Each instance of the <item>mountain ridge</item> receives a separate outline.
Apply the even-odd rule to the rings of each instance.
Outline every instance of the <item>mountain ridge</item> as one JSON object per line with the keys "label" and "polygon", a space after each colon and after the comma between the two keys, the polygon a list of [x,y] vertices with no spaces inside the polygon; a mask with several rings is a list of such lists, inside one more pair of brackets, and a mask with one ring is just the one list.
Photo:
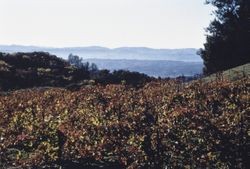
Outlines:
{"label": "mountain ridge", "polygon": [[99,46],[74,47],[45,47],[35,46],[13,45],[0,45],[0,51],[9,53],[20,52],[28,52],[41,51],[45,51],[63,58],[66,59],[70,53],[78,55],[84,59],[92,58],[101,59],[127,59],[150,60],[171,60],[175,61],[196,62],[203,62],[199,55],[197,55],[197,49],[193,48],[168,49],[161,48],[157,49],[146,47],[126,47],[110,48]]}

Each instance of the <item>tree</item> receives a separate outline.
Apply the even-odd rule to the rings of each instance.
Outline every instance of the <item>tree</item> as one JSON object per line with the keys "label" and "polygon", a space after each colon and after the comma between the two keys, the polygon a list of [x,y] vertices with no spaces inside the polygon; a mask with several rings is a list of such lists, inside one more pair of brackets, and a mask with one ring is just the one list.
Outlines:
{"label": "tree", "polygon": [[71,65],[75,65],[74,66],[85,71],[89,71],[90,67],[90,66],[89,62],[83,62],[82,58],[79,57],[79,56],[71,54],[70,53],[68,57],[68,61]]}
{"label": "tree", "polygon": [[91,63],[91,65],[89,67],[89,71],[93,73],[94,73],[98,72],[98,68],[96,64],[95,63]]}
{"label": "tree", "polygon": [[209,26],[206,30],[208,34],[207,33],[206,43],[204,44],[204,48],[199,51],[200,55],[204,61],[204,74],[209,74],[228,69],[237,66],[250,62],[250,0],[206,0],[206,3],[215,6],[216,10],[214,11],[215,19],[211,22]]}
{"label": "tree", "polygon": [[82,58],[79,57],[79,56],[71,54],[69,54],[68,58],[68,62],[72,65],[76,66],[78,68],[82,68],[83,67]]}

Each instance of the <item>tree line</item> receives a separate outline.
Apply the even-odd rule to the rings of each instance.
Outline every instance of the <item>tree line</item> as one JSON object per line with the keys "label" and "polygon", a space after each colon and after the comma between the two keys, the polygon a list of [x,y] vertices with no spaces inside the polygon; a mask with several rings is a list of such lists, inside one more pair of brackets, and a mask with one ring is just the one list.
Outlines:
{"label": "tree line", "polygon": [[83,59],[76,55],[70,54],[69,53],[68,59],[67,61],[72,65],[77,67],[80,70],[88,74],[88,79],[90,79],[94,80],[98,83],[103,84],[117,84],[121,83],[129,85],[136,87],[140,86],[146,83],[147,82],[152,81],[154,78],[142,73],[137,72],[133,72],[126,70],[116,70],[112,72],[110,70],[106,69],[99,70],[97,65],[95,63],[83,62]]}

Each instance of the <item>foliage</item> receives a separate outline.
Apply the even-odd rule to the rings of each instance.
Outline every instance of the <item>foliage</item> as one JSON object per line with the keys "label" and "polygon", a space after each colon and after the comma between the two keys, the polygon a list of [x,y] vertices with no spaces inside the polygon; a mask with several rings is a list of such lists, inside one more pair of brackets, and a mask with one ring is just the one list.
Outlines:
{"label": "foliage", "polygon": [[71,65],[66,61],[48,53],[42,52],[35,52],[31,53],[14,53],[12,54],[0,53],[0,88],[3,90],[9,90],[25,88],[47,86],[55,86],[64,87],[72,83],[76,83],[86,79],[88,79],[88,74],[84,71],[82,71]]}
{"label": "foliage", "polygon": [[204,62],[205,67],[203,72],[206,74],[216,73],[216,72],[225,70],[234,67],[245,64],[250,62],[250,46],[249,48],[250,40],[250,4],[250,0],[207,0],[206,2],[213,5],[216,9],[214,13],[216,18],[212,21],[207,29],[208,34],[207,37],[207,41],[204,45],[204,49],[200,49],[200,54]]}
{"label": "foliage", "polygon": [[155,80],[154,78],[150,77],[145,74],[136,72],[132,72],[125,70],[117,70],[113,72],[111,72],[108,70],[102,70],[98,71],[94,74],[93,74],[91,78],[95,80],[97,83],[104,84],[126,84],[135,87],[140,87],[147,83],[148,82]]}
{"label": "foliage", "polygon": [[70,54],[68,57],[68,62],[72,65],[78,67],[76,68],[82,69],[82,70],[87,72],[96,71],[98,70],[97,65],[96,66],[93,62],[90,66],[89,62],[83,63],[82,58],[80,58],[80,57],[76,55]]}
{"label": "foliage", "polygon": [[90,64],[89,62],[83,63],[82,58],[76,55],[70,54],[68,57],[68,61],[70,64],[75,66],[81,70],[89,73],[89,78],[95,80],[97,83],[102,84],[117,84],[124,83],[132,86],[135,87],[141,86],[147,82],[151,81],[155,78],[151,78],[145,74],[137,72],[132,72],[125,70],[116,70],[112,72],[109,72],[111,71],[105,69],[103,70],[98,70],[98,68],[96,64],[92,63]]}
{"label": "foliage", "polygon": [[90,168],[96,166],[120,168],[162,168],[166,167],[171,168],[246,168],[249,148],[249,113],[250,109],[249,96],[249,77],[230,82],[225,80],[218,80],[209,84],[198,82],[183,84],[173,80],[152,82],[139,89],[131,88],[126,85],[91,86],[82,88],[75,92],[59,88],[41,89],[29,89],[0,94],[0,164],[2,168],[9,167],[36,168]]}
{"label": "foliage", "polygon": [[87,62],[82,64],[82,60],[78,56],[70,54],[69,58],[69,62],[48,53],[42,52],[33,52],[31,53],[16,53],[10,54],[4,53],[0,53],[0,90],[5,90],[3,91],[12,90],[36,87],[68,87],[81,85],[88,84],[94,80],[98,83],[105,84],[119,84],[123,80],[127,81],[128,85],[138,86],[150,81],[154,79],[149,77],[147,75],[134,72],[122,71],[117,71],[121,73],[110,73],[108,70],[108,74],[103,73],[106,71],[99,71],[97,66],[94,63],[90,64]]}

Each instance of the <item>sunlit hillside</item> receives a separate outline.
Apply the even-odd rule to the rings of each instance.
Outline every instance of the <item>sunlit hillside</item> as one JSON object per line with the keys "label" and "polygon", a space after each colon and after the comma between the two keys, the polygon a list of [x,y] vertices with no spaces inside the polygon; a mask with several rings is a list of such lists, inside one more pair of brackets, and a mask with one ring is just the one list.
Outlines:
{"label": "sunlit hillside", "polygon": [[111,168],[159,168],[167,166],[171,168],[241,168],[247,164],[247,156],[248,150],[244,147],[249,147],[249,113],[250,109],[249,96],[249,75],[232,82],[225,79],[215,79],[212,83],[193,82],[185,84],[175,80],[152,82],[139,89],[132,88],[125,85],[88,86],[74,92],[61,88],[54,88],[48,89],[44,88],[23,90],[6,93],[2,92],[0,96],[0,150],[1,154],[0,163],[1,168],[15,167],[42,168],[98,168],[102,167]]}

